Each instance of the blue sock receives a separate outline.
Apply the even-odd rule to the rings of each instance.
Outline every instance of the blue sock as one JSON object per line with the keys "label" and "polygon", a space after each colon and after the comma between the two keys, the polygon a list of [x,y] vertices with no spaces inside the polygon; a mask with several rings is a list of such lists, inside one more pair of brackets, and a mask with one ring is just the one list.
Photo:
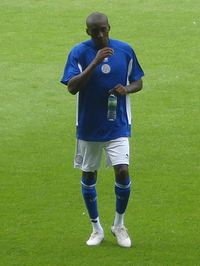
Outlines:
{"label": "blue sock", "polygon": [[86,206],[87,209],[91,220],[94,219],[95,219],[98,217],[97,202],[97,195],[95,186],[96,184],[97,179],[90,181],[82,177],[81,186],[82,184],[82,193]]}
{"label": "blue sock", "polygon": [[116,180],[115,186],[116,202],[116,212],[120,214],[123,214],[125,211],[128,203],[130,192],[130,190],[131,182],[129,177],[128,179],[124,181],[120,181]]}

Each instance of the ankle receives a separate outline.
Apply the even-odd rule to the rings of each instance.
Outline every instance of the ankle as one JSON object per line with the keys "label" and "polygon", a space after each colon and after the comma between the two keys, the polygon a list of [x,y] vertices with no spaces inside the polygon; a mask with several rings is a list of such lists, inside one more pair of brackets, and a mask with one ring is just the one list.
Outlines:
{"label": "ankle", "polygon": [[103,233],[103,229],[100,223],[99,217],[95,218],[97,219],[91,219],[92,227],[93,227],[93,231],[98,231],[102,233]]}
{"label": "ankle", "polygon": [[116,227],[123,227],[124,223],[124,213],[122,214],[120,214],[116,212],[115,217],[114,224],[112,224]]}

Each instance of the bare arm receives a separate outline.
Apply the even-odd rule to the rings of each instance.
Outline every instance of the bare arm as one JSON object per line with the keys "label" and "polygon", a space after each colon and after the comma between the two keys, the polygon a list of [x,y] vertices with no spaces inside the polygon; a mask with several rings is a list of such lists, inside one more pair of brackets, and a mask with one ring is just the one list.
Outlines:
{"label": "bare arm", "polygon": [[135,93],[141,90],[143,86],[142,78],[139,79],[139,80],[132,82],[128,85],[127,86],[123,86],[120,84],[116,85],[113,89],[108,92],[111,94],[115,94],[116,96],[120,96],[125,95],[129,93]]}
{"label": "bare arm", "polygon": [[76,76],[75,76],[69,80],[67,84],[69,92],[74,95],[79,91],[84,88],[93,73],[98,65],[101,64],[106,57],[111,56],[114,54],[114,50],[108,47],[106,47],[104,48],[99,50],[95,58],[88,66],[83,72]]}

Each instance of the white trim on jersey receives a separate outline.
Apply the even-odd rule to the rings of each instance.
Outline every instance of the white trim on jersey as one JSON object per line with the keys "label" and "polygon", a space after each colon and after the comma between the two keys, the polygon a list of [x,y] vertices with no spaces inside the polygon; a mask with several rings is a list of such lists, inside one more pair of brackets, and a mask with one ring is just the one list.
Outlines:
{"label": "white trim on jersey", "polygon": [[[128,93],[126,96],[126,110],[128,119],[128,123],[130,126],[132,122],[131,107],[130,96]],[[128,70],[127,81],[127,85],[129,85],[129,77],[131,74],[132,70],[133,60],[131,59],[128,66]]]}
{"label": "white trim on jersey", "polygon": [[78,105],[79,101],[79,91],[77,94],[77,98],[76,111],[76,126],[78,126],[78,117],[79,107],[79,103]]}
{"label": "white trim on jersey", "polygon": [[[78,119],[79,107],[79,103],[78,105],[79,101],[79,91],[77,94],[77,98],[76,111],[76,126],[78,126]],[[78,63],[78,66],[81,73],[82,73],[82,67],[80,63]]]}
{"label": "white trim on jersey", "polygon": [[128,93],[126,96],[126,109],[128,121],[128,124],[131,125],[132,121],[131,106],[130,96]]}
{"label": "white trim on jersey", "polygon": [[128,70],[128,79],[130,75],[132,71],[132,69],[133,59],[131,59],[129,63]]}

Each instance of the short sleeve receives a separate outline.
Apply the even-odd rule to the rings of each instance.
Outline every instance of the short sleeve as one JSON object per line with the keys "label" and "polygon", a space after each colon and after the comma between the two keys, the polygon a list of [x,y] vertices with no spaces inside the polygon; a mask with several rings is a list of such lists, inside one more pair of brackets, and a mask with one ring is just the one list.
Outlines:
{"label": "short sleeve", "polygon": [[129,81],[130,83],[134,81],[138,81],[136,80],[140,79],[143,75],[144,77],[144,73],[137,59],[135,52],[132,49],[132,53],[131,57],[132,57],[129,64]]}
{"label": "short sleeve", "polygon": [[81,73],[81,67],[79,63],[78,56],[78,54],[75,48],[73,48],[69,54],[66,65],[65,66],[63,76],[61,80],[61,83],[65,84],[73,77]]}

